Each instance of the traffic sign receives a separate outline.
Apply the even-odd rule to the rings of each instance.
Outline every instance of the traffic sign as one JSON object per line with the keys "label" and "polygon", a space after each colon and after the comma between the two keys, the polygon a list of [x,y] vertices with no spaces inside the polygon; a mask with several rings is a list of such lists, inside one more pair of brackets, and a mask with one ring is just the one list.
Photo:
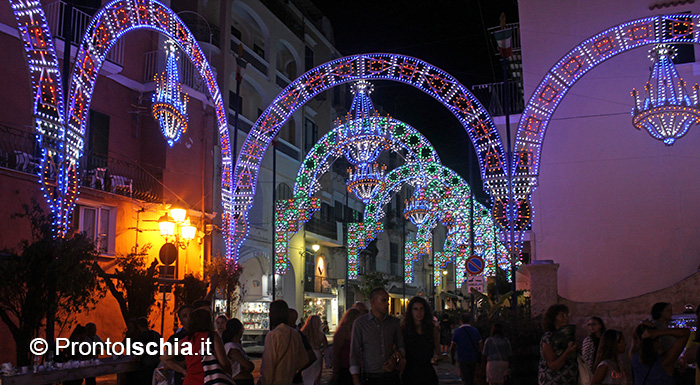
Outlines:
{"label": "traffic sign", "polygon": [[469,276],[467,279],[468,288],[470,289],[474,288],[476,290],[480,292],[484,292],[484,286],[485,288],[484,281],[484,277],[480,275],[472,275],[474,276]]}
{"label": "traffic sign", "polygon": [[477,275],[482,273],[484,269],[485,264],[483,258],[475,255],[468,258],[466,262],[466,268],[467,272],[471,275]]}

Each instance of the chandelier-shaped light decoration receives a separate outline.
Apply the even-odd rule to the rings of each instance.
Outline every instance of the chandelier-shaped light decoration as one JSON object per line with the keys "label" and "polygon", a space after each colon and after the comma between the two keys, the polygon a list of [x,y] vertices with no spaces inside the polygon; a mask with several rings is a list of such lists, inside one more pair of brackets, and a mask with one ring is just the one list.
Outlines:
{"label": "chandelier-shaped light decoration", "polygon": [[152,113],[154,117],[159,123],[162,132],[166,139],[169,146],[172,147],[179,139],[182,134],[186,132],[188,119],[187,110],[188,95],[182,92],[178,74],[177,59],[177,46],[174,41],[170,40],[165,42],[166,58],[166,70],[154,76],[156,87],[152,100]]}
{"label": "chandelier-shaped light decoration", "polygon": [[410,220],[414,225],[419,226],[425,221],[430,210],[430,205],[423,188],[419,188],[414,193],[410,200],[405,200],[405,205],[404,214],[405,218]]}
{"label": "chandelier-shaped light decoration", "polygon": [[352,139],[347,147],[343,148],[343,153],[350,163],[354,165],[367,164],[374,163],[382,151],[389,149],[391,143],[390,132],[375,119],[373,120],[369,119],[375,111],[370,96],[373,89],[372,84],[364,80],[361,80],[353,84],[352,89],[354,96],[350,111],[347,117],[347,123],[339,134],[343,137]]}
{"label": "chandelier-shaped light decoration", "polygon": [[654,63],[649,80],[645,86],[645,97],[642,99],[634,88],[631,95],[635,98],[636,105],[632,113],[634,127],[640,130],[645,129],[654,138],[663,141],[666,145],[670,146],[679,138],[686,134],[690,126],[694,123],[700,123],[700,106],[698,102],[698,85],[694,85],[694,93],[692,97],[687,94],[685,87],[685,82],[679,75],[672,61],[676,53],[674,48],[665,44],[659,44],[652,49],[649,56]]}
{"label": "chandelier-shaped light decoration", "polygon": [[368,203],[374,189],[377,185],[384,184],[384,175],[386,171],[386,165],[362,163],[353,168],[348,168],[349,177],[347,183],[347,187],[348,191],[354,193],[356,197],[366,204]]}

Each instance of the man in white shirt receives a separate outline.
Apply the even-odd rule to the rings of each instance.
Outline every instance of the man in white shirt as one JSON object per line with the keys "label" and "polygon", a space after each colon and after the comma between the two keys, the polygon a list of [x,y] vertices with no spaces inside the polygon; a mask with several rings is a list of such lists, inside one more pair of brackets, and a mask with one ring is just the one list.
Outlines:
{"label": "man in white shirt", "polygon": [[307,364],[308,358],[301,337],[297,331],[286,324],[289,318],[289,308],[287,304],[284,300],[276,300],[271,303],[269,315],[270,321],[270,331],[265,338],[264,348],[261,367],[261,374],[260,385],[291,385],[293,377],[296,372]]}

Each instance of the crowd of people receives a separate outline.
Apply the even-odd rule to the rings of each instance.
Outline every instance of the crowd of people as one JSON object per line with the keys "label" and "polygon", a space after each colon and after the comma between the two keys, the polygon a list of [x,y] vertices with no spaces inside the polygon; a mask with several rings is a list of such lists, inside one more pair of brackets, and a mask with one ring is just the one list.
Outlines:
{"label": "crowd of people", "polygon": [[652,306],[649,319],[643,320],[632,329],[632,343],[629,350],[622,330],[606,329],[604,321],[599,317],[589,317],[587,324],[589,335],[583,340],[580,356],[574,334],[575,326],[569,324],[569,308],[562,304],[553,305],[544,313],[543,324],[545,331],[540,344],[540,358],[538,370],[539,385],[613,384],[644,385],[681,385],[700,384],[700,373],[697,366],[697,358],[700,341],[700,336],[686,328],[669,328],[669,322],[672,318],[672,308],[670,303],[660,302]]}
{"label": "crowd of people", "polygon": [[[510,367],[513,350],[501,323],[491,325],[490,335],[484,341],[468,313],[461,313],[460,326],[455,328],[446,315],[440,320],[423,297],[414,297],[409,301],[405,313],[399,318],[389,314],[389,295],[384,288],[376,288],[369,294],[369,308],[362,302],[358,302],[344,313],[339,323],[330,350],[323,323],[318,315],[309,316],[301,327],[297,326],[298,312],[281,299],[271,302],[269,310],[270,331],[266,334],[258,382],[253,375],[255,364],[242,347],[243,323],[236,318],[212,317],[210,302],[202,301],[181,307],[176,313],[182,326],[167,341],[173,344],[193,343],[196,347],[208,340],[212,349],[207,354],[183,355],[143,356],[139,363],[140,370],[124,375],[123,384],[194,385],[214,384],[261,385],[319,385],[324,361],[332,368],[331,385],[438,385],[435,365],[444,358],[457,365],[463,385],[473,385],[478,363],[485,362],[486,381],[491,385],[504,385],[511,374]],[[539,385],[612,384],[645,385],[700,384],[700,372],[696,369],[700,337],[684,328],[668,328],[672,312],[670,303],[657,303],[651,308],[650,317],[633,328],[630,349],[622,331],[607,328],[603,319],[594,316],[587,319],[588,335],[578,347],[575,336],[575,326],[569,323],[569,308],[562,304],[553,305],[544,313],[538,372]],[[159,340],[161,335],[150,329],[145,317],[128,321],[126,337],[145,343]],[[74,341],[101,341],[94,324],[77,325],[70,338]],[[96,383],[92,379],[85,379],[86,384]]]}

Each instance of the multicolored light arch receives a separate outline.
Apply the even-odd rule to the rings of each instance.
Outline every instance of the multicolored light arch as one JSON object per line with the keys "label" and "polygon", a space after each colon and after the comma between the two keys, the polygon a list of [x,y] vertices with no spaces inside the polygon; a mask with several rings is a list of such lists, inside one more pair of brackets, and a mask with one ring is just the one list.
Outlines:
{"label": "multicolored light arch", "polygon": [[[223,101],[211,68],[195,38],[182,21],[166,6],[156,0],[116,0],[107,4],[95,14],[82,38],[74,63],[65,115],[62,94],[61,78],[55,51],[40,1],[22,1],[10,0],[29,64],[34,96],[35,129],[42,152],[40,179],[54,218],[54,226],[58,236],[64,236],[67,230],[79,187],[78,163],[83,154],[85,138],[85,126],[96,78],[109,50],[126,32],[138,29],[149,29],[161,33],[175,41],[180,49],[188,56],[204,80],[215,106],[222,154],[222,203],[224,207],[224,225],[226,232],[227,256],[233,256],[230,236],[233,232],[231,217],[232,207],[232,163],[226,117]],[[50,165],[57,171],[55,188],[48,180]]]}
{"label": "multicolored light arch", "polygon": [[421,60],[397,54],[364,54],[338,59],[315,68],[304,74],[284,89],[257,121],[245,141],[236,164],[233,208],[236,219],[235,232],[232,236],[237,251],[247,234],[249,226],[247,215],[248,211],[252,206],[262,157],[281,127],[289,118],[293,112],[317,94],[340,84],[361,80],[387,80],[401,82],[415,87],[439,101],[455,115],[468,133],[476,149],[486,190],[491,191],[491,181],[505,177],[504,166],[505,152],[497,130],[486,110],[476,99],[468,89],[447,73]]}

